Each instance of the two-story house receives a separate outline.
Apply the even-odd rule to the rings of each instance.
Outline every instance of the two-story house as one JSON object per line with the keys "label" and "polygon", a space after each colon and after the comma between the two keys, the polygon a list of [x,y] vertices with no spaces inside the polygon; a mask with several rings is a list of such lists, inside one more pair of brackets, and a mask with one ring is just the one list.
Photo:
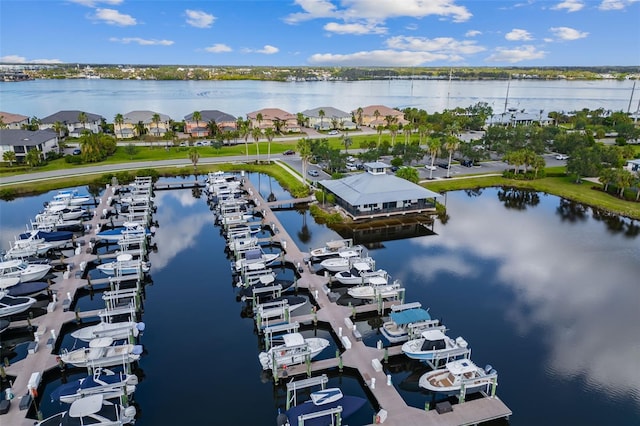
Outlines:
{"label": "two-story house", "polygon": [[357,124],[353,122],[351,114],[333,107],[319,107],[317,108],[309,109],[301,112],[304,118],[306,126],[319,130],[343,129],[348,130],[354,130]]}
{"label": "two-story house", "polygon": [[[146,110],[135,110],[127,113],[123,115],[123,123],[114,123],[114,132],[117,139],[128,139],[140,136],[141,132],[157,137],[163,137],[171,127],[171,119],[168,115]],[[143,131],[140,126],[144,129]]]}
{"label": "two-story house", "polygon": [[227,113],[216,110],[204,110],[198,111],[199,117],[194,113],[189,114],[184,117],[184,121],[185,125],[184,129],[184,133],[188,134],[193,137],[206,137],[211,136],[210,123],[215,123],[215,124],[221,132],[234,131],[237,127],[237,118]]}
{"label": "two-story house", "polygon": [[403,125],[409,123],[404,117],[404,112],[382,105],[370,105],[368,106],[362,107],[352,111],[353,117],[356,122],[359,126],[367,126],[373,128],[381,125],[386,127],[390,124],[394,124]]}
{"label": "two-story house", "polygon": [[46,129],[53,129],[56,125],[56,123],[60,123],[66,126],[68,135],[71,137],[80,137],[84,131],[88,131],[92,133],[99,133],[101,130],[101,125],[104,119],[101,115],[77,110],[63,110],[43,118],[40,121],[39,127],[41,130]]}
{"label": "two-story house", "polygon": [[246,114],[251,123],[251,128],[259,128],[261,129],[272,128],[281,133],[296,133],[301,131],[299,124],[298,126],[297,116],[281,109],[275,108],[265,108]]}
{"label": "two-story house", "polygon": [[28,152],[35,149],[41,152],[43,156],[52,151],[57,151],[58,147],[58,137],[55,131],[51,129],[40,130],[34,131],[18,129],[0,129],[0,159],[4,158],[4,153],[8,151],[14,151],[17,162],[23,162]]}
{"label": "two-story house", "polygon": [[18,114],[14,114],[6,112],[0,111],[0,119],[3,124],[3,127],[9,129],[21,129],[25,126],[29,124],[29,117],[22,115]]}

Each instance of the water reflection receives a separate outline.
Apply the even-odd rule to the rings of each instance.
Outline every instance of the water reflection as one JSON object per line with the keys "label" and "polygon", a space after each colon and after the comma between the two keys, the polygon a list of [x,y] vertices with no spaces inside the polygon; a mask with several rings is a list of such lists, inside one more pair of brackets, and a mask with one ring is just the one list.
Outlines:
{"label": "water reflection", "polygon": [[499,200],[503,203],[506,208],[520,210],[524,210],[528,207],[536,206],[540,201],[540,197],[538,193],[533,191],[514,188],[505,188],[498,190],[497,195]]}

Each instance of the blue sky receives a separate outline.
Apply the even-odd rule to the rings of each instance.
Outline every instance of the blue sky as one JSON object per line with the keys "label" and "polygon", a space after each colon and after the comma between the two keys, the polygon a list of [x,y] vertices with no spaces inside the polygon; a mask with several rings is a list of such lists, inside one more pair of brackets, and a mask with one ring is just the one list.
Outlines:
{"label": "blue sky", "polygon": [[561,66],[640,65],[640,0],[548,0],[544,1],[376,0],[228,0],[191,1],[144,0],[1,0],[0,5],[0,62],[25,63],[41,62],[57,63],[154,64],[312,66]]}

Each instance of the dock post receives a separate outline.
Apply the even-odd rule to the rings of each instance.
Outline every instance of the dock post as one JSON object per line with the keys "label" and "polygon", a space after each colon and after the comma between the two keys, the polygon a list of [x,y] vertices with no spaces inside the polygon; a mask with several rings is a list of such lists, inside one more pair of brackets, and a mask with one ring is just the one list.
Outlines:
{"label": "dock post", "polygon": [[465,394],[466,392],[464,380],[461,384],[460,388],[460,392],[458,396],[458,402],[461,404],[465,402]]}
{"label": "dock post", "polygon": [[339,356],[338,364],[339,372],[342,373],[343,371],[343,361],[341,353]]}
{"label": "dock post", "polygon": [[312,373],[311,368],[311,358],[310,354],[307,354],[305,358],[305,362],[306,366],[307,374],[308,377],[311,377]]}
{"label": "dock post", "polygon": [[77,307],[75,311],[75,315],[76,323],[78,323],[78,325],[81,321],[80,312],[78,308]]}
{"label": "dock post", "polygon": [[388,347],[385,347],[384,350],[384,360],[385,364],[388,363],[388,357],[389,359],[388,351]]}
{"label": "dock post", "polygon": [[429,411],[430,407],[430,403],[429,401],[425,401],[425,411]]}

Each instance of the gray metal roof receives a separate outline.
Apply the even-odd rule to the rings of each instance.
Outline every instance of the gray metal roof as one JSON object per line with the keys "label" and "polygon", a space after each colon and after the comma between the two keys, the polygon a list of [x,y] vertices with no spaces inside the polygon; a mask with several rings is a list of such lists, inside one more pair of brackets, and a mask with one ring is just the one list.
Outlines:
{"label": "gray metal roof", "polygon": [[319,111],[322,110],[325,112],[324,118],[330,119],[335,118],[350,118],[353,116],[349,113],[332,107],[319,107],[317,108],[309,109],[301,112],[304,116],[316,118],[320,118]]}
{"label": "gray metal roof", "polygon": [[52,140],[57,137],[55,131],[48,129],[35,131],[14,129],[0,129],[0,145],[21,146],[35,146]]}
{"label": "gray metal roof", "polygon": [[[199,111],[202,119],[198,120],[206,123],[212,121],[216,122],[216,123],[228,121],[236,121],[236,117],[224,112],[217,110],[203,110]],[[193,112],[183,117],[187,121],[193,121]]]}
{"label": "gray metal roof", "polygon": [[[147,110],[137,110],[135,111],[131,111],[127,113],[123,116],[125,122],[136,124],[136,123],[141,122],[144,124],[153,124],[153,117],[156,112]],[[159,113],[160,122],[168,122],[172,119],[168,115]]]}
{"label": "gray metal roof", "polygon": [[441,195],[409,181],[390,174],[373,174],[365,172],[353,175],[337,180],[321,180],[320,184],[351,205],[354,206],[387,202],[433,198],[440,197]]}
{"label": "gray metal roof", "polygon": [[59,111],[49,116],[45,117],[40,120],[42,124],[53,124],[58,121],[65,124],[80,123],[79,117],[80,113],[84,112],[87,119],[87,123],[96,122],[102,121],[103,117],[100,115],[91,113],[78,110],[62,110],[64,111]]}

